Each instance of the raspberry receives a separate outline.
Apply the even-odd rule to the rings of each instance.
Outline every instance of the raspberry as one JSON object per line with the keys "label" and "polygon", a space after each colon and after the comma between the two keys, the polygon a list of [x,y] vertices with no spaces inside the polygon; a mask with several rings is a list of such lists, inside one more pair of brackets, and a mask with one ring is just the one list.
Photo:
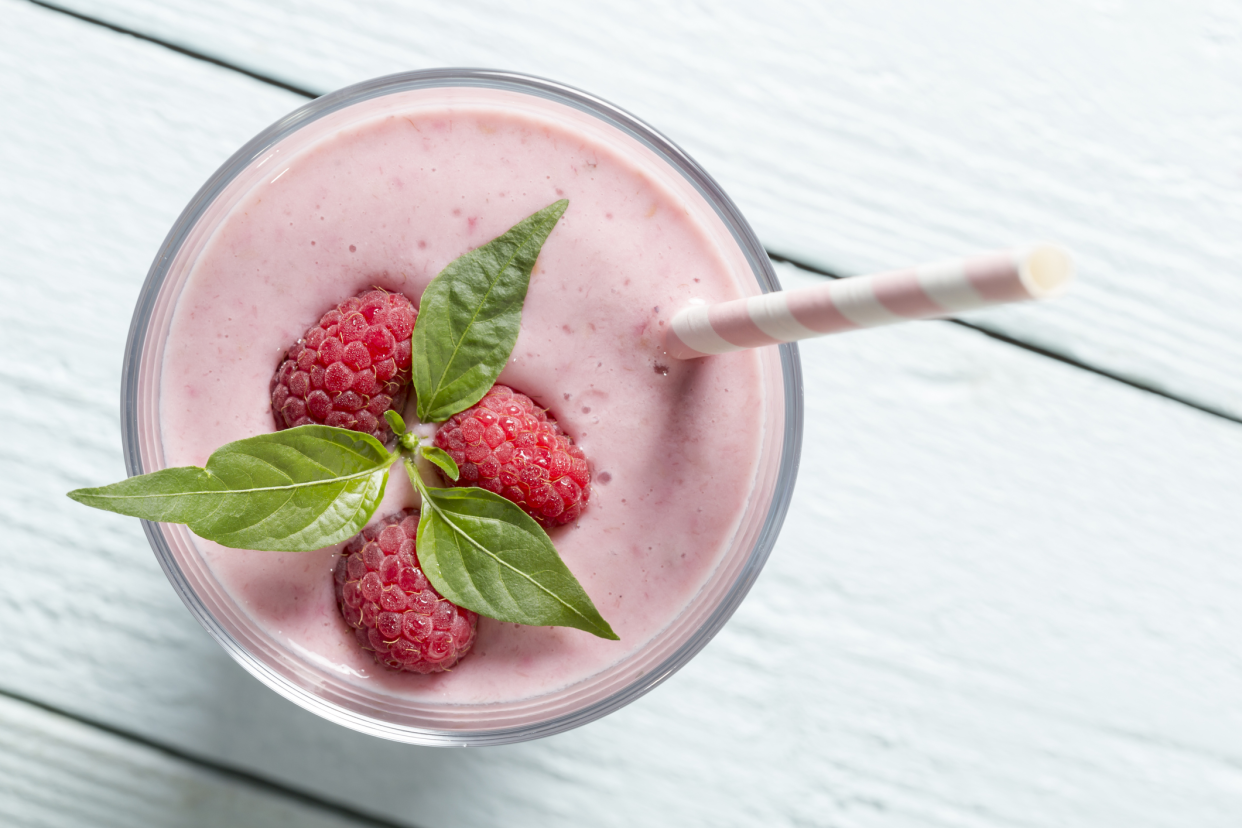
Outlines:
{"label": "raspberry", "polygon": [[443,598],[427,579],[419,566],[415,542],[418,512],[408,508],[371,525],[347,544],[334,572],[335,594],[341,611],[360,645],[371,653],[377,662],[391,669],[424,674],[449,670],[468,652],[475,638],[478,615]]}
{"label": "raspberry", "polygon": [[527,397],[498,383],[473,407],[446,420],[436,433],[434,444],[450,454],[459,467],[460,475],[456,486],[477,486],[499,494],[517,504],[545,528],[567,524],[577,519],[589,499],[590,472],[584,453],[560,429],[556,421]]}
{"label": "raspberry", "polygon": [[367,289],[330,310],[290,348],[272,380],[270,390],[277,430],[315,423],[368,433],[385,443],[393,437],[383,415],[388,408],[399,412],[404,407],[410,380],[411,346],[410,337],[418,311],[403,294]]}

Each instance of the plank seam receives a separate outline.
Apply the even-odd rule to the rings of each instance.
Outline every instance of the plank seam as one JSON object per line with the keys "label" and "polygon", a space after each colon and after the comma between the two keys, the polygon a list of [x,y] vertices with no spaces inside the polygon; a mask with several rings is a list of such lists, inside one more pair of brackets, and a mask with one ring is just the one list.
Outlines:
{"label": "plank seam", "polygon": [[83,715],[67,711],[53,705],[5,688],[0,688],[0,696],[70,720],[129,742],[158,752],[168,757],[262,792],[275,795],[358,822],[362,825],[378,828],[414,828],[409,824],[393,822],[339,803],[324,799],[278,782],[208,759],[185,752],[177,748]]}
{"label": "plank seam", "polygon": [[[1186,406],[1203,413],[1242,425],[1242,417],[1207,403],[1167,392],[1155,386],[1089,364],[1069,355],[1003,333],[990,327],[950,317],[941,321],[969,329],[995,340],[1136,389]],[[147,34],[41,0],[26,0],[31,4],[166,48],[179,54],[223,68],[310,99],[318,97],[322,94],[280,80],[272,76],[257,72],[192,49]],[[841,274],[771,250],[766,250],[773,261],[789,264],[803,270],[833,279],[845,278],[848,274]]]}
{"label": "plank seam", "polygon": [[311,99],[319,97],[322,93],[317,93],[264,74],[224,61],[204,53],[122,26],[41,0],[26,0],[33,5],[128,36],[163,47],[179,54],[235,72],[259,81]]}

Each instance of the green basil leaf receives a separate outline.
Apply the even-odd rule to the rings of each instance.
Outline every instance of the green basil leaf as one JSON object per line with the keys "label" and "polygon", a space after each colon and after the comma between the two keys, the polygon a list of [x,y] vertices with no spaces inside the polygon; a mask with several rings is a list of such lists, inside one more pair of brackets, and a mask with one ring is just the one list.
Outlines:
{"label": "green basil leaf", "polygon": [[440,468],[450,480],[457,481],[460,475],[460,471],[454,459],[445,450],[432,446],[420,446],[419,450],[422,456]]}
{"label": "green basil leaf", "polygon": [[537,626],[553,625],[577,628],[606,639],[619,639],[560,557],[544,530],[515,504],[500,496],[479,488],[440,489],[422,487],[423,501],[417,536],[418,557],[424,573],[441,594],[454,603],[497,620]]}
{"label": "green basil leaf", "polygon": [[563,199],[523,220],[504,234],[451,262],[427,287],[421,299],[417,320],[412,335],[412,376],[417,399],[417,418],[426,423],[442,421],[479,401],[495,381],[508,360],[518,336],[522,308],[533,268],[543,243],[569,204]]}
{"label": "green basil leaf", "polygon": [[205,468],[183,467],[162,470],[102,487],[70,491],[71,498],[88,506],[154,521],[186,524],[196,535],[232,548],[279,551],[310,551],[342,541],[360,532],[383,498],[389,468],[398,455],[390,454],[372,436],[329,426],[309,425],[232,442],[212,453]]}
{"label": "green basil leaf", "polygon": [[400,436],[407,432],[407,427],[401,415],[392,409],[389,409],[384,412],[385,419],[395,435]]}

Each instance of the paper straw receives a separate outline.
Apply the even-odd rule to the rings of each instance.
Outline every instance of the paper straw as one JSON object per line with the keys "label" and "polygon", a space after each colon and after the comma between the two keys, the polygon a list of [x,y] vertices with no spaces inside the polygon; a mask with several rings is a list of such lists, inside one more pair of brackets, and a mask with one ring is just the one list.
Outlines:
{"label": "paper straw", "polygon": [[692,305],[676,313],[666,337],[666,351],[672,356],[682,360],[912,320],[942,317],[1002,304],[1048,298],[1063,292],[1072,278],[1074,268],[1068,251],[1052,245],[1037,245],[882,273],[835,280],[817,286],[713,304]]}

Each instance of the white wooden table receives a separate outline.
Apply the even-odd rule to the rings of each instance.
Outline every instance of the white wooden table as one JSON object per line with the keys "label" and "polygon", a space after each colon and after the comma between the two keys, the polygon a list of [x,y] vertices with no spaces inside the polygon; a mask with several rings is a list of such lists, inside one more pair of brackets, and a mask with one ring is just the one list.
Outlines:
{"label": "white wooden table", "polygon": [[[62,0],[59,12],[25,0],[0,0],[0,331],[0,437],[0,825],[418,825],[1233,826],[1242,822],[1242,88],[1242,6],[1234,0],[1099,0],[762,2],[352,3],[324,0]],[[164,579],[135,521],[77,508],[63,492],[123,476],[117,404],[122,349],[134,300],[159,241],[198,185],[242,142],[313,94],[384,73],[442,65],[480,65],[544,75],[599,93],[666,131],[721,181],[753,223],[791,283],[897,265],[1033,238],[1058,239],[1078,252],[1081,284],[1058,305],[985,314],[974,329],[933,321],[805,344],[808,425],[801,477],[785,531],[757,587],[723,633],[688,667],[647,697],[609,718],[555,738],[498,749],[427,750],[373,740],[315,719],[254,682],[194,623]]]}

